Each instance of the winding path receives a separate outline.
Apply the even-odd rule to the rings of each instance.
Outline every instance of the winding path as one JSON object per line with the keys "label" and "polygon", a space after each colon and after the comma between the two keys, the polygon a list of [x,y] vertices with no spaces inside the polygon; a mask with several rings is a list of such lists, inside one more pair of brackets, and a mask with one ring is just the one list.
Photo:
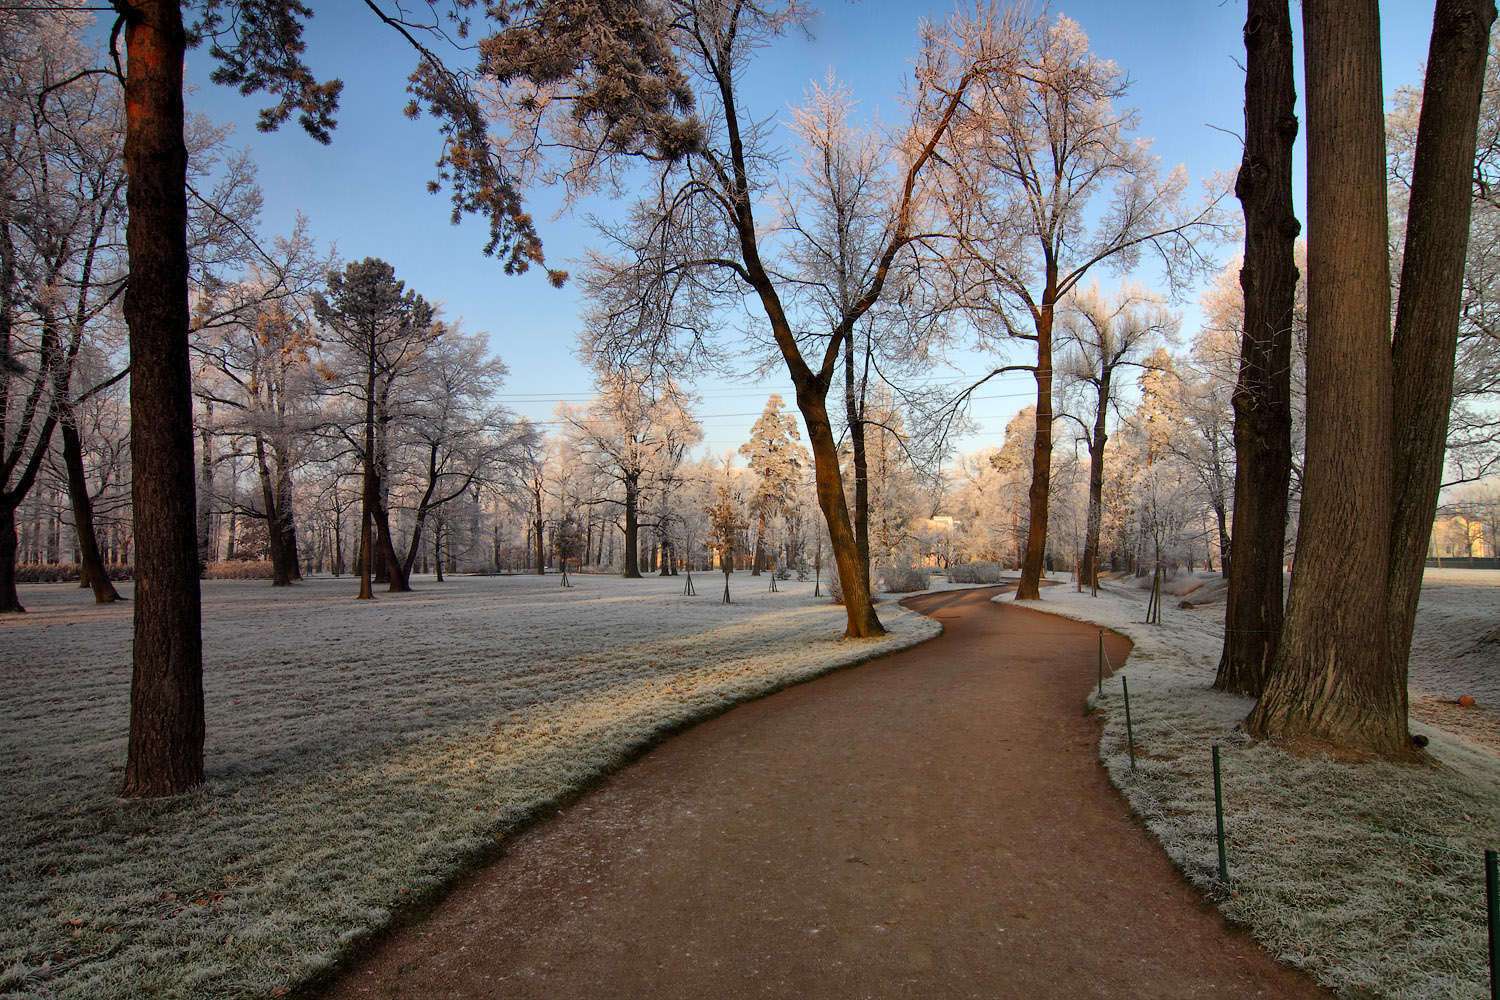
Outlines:
{"label": "winding path", "polygon": [[[331,987],[329,997],[522,998],[814,997],[1155,998],[1329,997],[1305,977],[1284,968],[1200,901],[1129,814],[1096,761],[1097,728],[1080,707],[1096,675],[1096,628],[991,601],[993,589],[925,595],[909,603],[944,622],[946,634],[924,645],[746,704],[668,741],[564,811],[518,836],[503,859],[467,878],[430,916],[400,929]],[[1123,660],[1129,643],[1109,634],[1111,658]]]}

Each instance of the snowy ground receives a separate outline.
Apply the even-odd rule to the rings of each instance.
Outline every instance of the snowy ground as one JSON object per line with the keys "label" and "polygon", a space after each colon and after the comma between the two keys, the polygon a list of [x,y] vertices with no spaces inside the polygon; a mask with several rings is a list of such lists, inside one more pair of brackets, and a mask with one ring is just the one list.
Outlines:
{"label": "snowy ground", "polygon": [[736,702],[937,634],[937,623],[886,602],[879,612],[893,635],[883,640],[842,642],[843,612],[796,582],[767,593],[765,579],[736,574],[730,583],[735,605],[720,604],[723,576],[699,575],[697,597],[683,597],[681,578],[629,581],[583,575],[566,591],[555,577],[420,579],[415,593],[356,603],[354,583],[322,579],[278,591],[261,582],[211,581],[203,585],[208,783],[196,792],[161,804],[115,798],[125,752],[132,606],[94,607],[87,592],[60,585],[22,587],[27,615],[0,618],[0,836],[0,995],[68,998],[263,997],[316,977],[399,910],[434,894],[517,823],[566,801],[571,793],[661,735]]}
{"label": "snowy ground", "polygon": [[[1104,717],[1100,754],[1112,779],[1177,864],[1218,903],[1229,918],[1244,924],[1281,959],[1308,970],[1349,1000],[1489,997],[1482,851],[1500,845],[1500,770],[1494,708],[1500,704],[1500,644],[1482,638],[1500,625],[1500,571],[1428,570],[1410,666],[1415,730],[1429,734],[1434,767],[1339,763],[1328,758],[1294,756],[1245,738],[1236,728],[1253,702],[1211,690],[1222,637],[1222,603],[1179,612],[1171,598],[1160,627],[1143,624],[1147,594],[1133,587],[1106,587],[1097,600],[1063,585],[1045,590],[1038,609],[1098,623],[1129,636],[1136,644],[1127,666],[1137,763],[1130,769],[1121,679],[1107,680],[1094,702]],[[1211,758],[1211,745],[1221,745],[1229,881],[1219,883]],[[1461,694],[1474,696],[1480,707],[1463,710],[1451,701]]]}

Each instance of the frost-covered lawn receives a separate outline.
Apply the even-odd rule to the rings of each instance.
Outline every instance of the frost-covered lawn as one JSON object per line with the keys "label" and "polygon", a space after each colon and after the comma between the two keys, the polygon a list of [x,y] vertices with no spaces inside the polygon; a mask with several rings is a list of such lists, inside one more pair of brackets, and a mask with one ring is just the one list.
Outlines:
{"label": "frost-covered lawn", "polygon": [[[1146,593],[1131,588],[1108,586],[1097,600],[1063,585],[1044,591],[1040,609],[1114,628],[1136,643],[1127,666],[1138,768],[1130,771],[1120,679],[1107,680],[1097,704],[1104,717],[1100,754],[1112,779],[1176,863],[1234,920],[1243,923],[1281,959],[1306,970],[1350,1000],[1379,997],[1421,1000],[1489,997],[1482,851],[1500,846],[1500,767],[1493,735],[1493,708],[1500,703],[1500,644],[1480,639],[1500,624],[1500,572],[1429,569],[1423,593],[1411,668],[1415,731],[1428,733],[1435,767],[1340,763],[1326,757],[1301,757],[1251,742],[1235,729],[1253,702],[1211,690],[1222,637],[1222,605],[1179,612],[1170,598],[1162,627],[1144,625]],[[1218,882],[1211,759],[1211,745],[1221,745],[1230,881]],[[1461,710],[1451,700],[1469,693],[1481,707]]]}
{"label": "frost-covered lawn", "polygon": [[697,576],[698,598],[682,597],[682,579],[581,577],[566,591],[555,577],[419,579],[417,592],[356,603],[351,581],[317,580],[279,591],[259,582],[210,581],[203,585],[208,782],[189,796],[158,804],[116,798],[125,751],[132,606],[94,607],[87,592],[60,585],[22,587],[28,615],[0,617],[0,914],[0,995],[69,998],[266,997],[316,977],[399,910],[431,895],[517,824],[580,787],[660,735],[740,701],[936,634],[937,623],[886,602],[879,613],[893,635],[881,640],[842,642],[843,612],[796,582],[768,594],[765,579],[735,574],[732,606],[721,605],[722,576]]}

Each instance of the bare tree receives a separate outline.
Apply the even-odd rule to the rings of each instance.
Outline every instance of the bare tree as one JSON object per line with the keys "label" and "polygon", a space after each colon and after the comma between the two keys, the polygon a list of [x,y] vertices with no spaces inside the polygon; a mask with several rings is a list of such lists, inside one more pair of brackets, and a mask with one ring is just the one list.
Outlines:
{"label": "bare tree", "polygon": [[791,128],[797,140],[796,156],[802,168],[781,195],[783,226],[789,237],[784,298],[798,302],[818,316],[820,325],[839,330],[843,421],[849,458],[846,474],[852,483],[852,522],[860,563],[871,564],[871,477],[868,437],[880,429],[872,427],[868,410],[872,392],[894,387],[907,376],[919,381],[930,372],[935,343],[944,334],[949,313],[943,287],[922,280],[923,258],[950,248],[932,219],[923,218],[925,202],[915,205],[912,230],[923,234],[922,252],[902,253],[892,261],[882,296],[854,324],[842,324],[867,284],[889,234],[890,211],[896,196],[888,163],[888,142],[881,138],[879,122],[863,129],[854,122],[855,102],[852,92],[830,76],[824,85],[813,84],[802,106],[792,108]]}
{"label": "bare tree", "polygon": [[562,416],[576,434],[580,451],[619,489],[618,498],[606,496],[595,501],[613,503],[621,510],[624,545],[624,578],[639,578],[640,515],[643,509],[643,495],[659,480],[669,479],[674,466],[681,461],[686,448],[701,439],[701,429],[689,410],[690,398],[669,378],[652,379],[646,372],[629,370],[604,374],[599,379],[599,395],[586,412],[563,408]]}
{"label": "bare tree", "polygon": [[[323,424],[320,369],[322,358],[313,323],[314,288],[327,276],[332,259],[318,255],[302,218],[290,236],[274,240],[275,254],[253,262],[241,281],[208,280],[198,300],[192,346],[201,366],[195,393],[204,406],[202,467],[205,486],[212,487],[214,458],[212,436],[231,436],[246,443],[260,481],[259,504],[246,505],[236,513],[266,521],[273,585],[284,586],[301,579],[293,498],[293,471],[306,459],[315,433]],[[199,527],[201,544],[208,526],[205,516]]]}
{"label": "bare tree", "polygon": [[[123,216],[124,174],[116,135],[124,112],[112,87],[84,73],[96,54],[77,39],[87,15],[65,11],[52,14],[20,10],[0,17],[0,51],[8,68],[0,85],[0,198],[0,351],[7,363],[0,367],[0,611],[22,611],[15,588],[15,512],[37,480],[57,428],[62,425],[68,453],[80,450],[74,404],[94,390],[76,391],[80,356],[98,357],[99,320],[123,289],[119,231]],[[118,598],[103,573],[89,573],[101,602]],[[88,540],[81,542],[85,566],[94,563]],[[87,511],[75,510],[75,523],[88,526]],[[69,491],[73,501],[86,501],[87,493],[74,488]]]}
{"label": "bare tree", "polygon": [[1079,574],[1079,585],[1096,586],[1102,516],[1105,448],[1108,440],[1107,425],[1122,367],[1140,365],[1140,357],[1150,345],[1175,331],[1178,320],[1166,310],[1163,299],[1139,286],[1126,284],[1112,297],[1106,298],[1096,283],[1074,292],[1063,302],[1059,343],[1063,354],[1058,366],[1063,384],[1061,394],[1065,400],[1077,394],[1079,407],[1065,406],[1061,414],[1078,422],[1088,446],[1090,461],[1085,542]]}
{"label": "bare tree", "polygon": [[[592,79],[584,75],[560,76],[539,65],[570,41],[566,31],[548,38],[538,28],[516,33],[506,59],[489,63],[505,86],[501,99],[513,142],[534,151],[541,165],[548,142],[563,160],[544,174],[568,183],[572,192],[617,177],[627,155],[648,160],[654,177],[626,223],[605,232],[614,250],[590,258],[588,348],[607,367],[667,367],[670,371],[703,359],[723,319],[718,309],[752,299],[763,312],[775,349],[793,383],[814,459],[817,494],[847,590],[847,636],[882,634],[847,506],[827,398],[848,334],[883,297],[898,256],[915,251],[927,235],[919,226],[921,189],[941,139],[979,78],[1010,66],[1011,16],[988,8],[970,18],[954,17],[942,26],[926,25],[912,98],[914,124],[898,132],[885,157],[889,172],[882,228],[858,267],[850,267],[846,304],[831,317],[800,308],[790,268],[776,263],[784,234],[765,226],[761,206],[780,165],[768,141],[768,123],[747,111],[740,86],[754,51],[806,22],[806,10],[797,2],[672,0],[656,9],[663,52],[683,74],[659,114],[623,121],[592,116],[587,105]],[[523,53],[521,39],[537,48]]]}
{"label": "bare tree", "polygon": [[1018,338],[1035,346],[1035,363],[999,367],[989,377],[1016,370],[1031,371],[1037,384],[1036,431],[1032,461],[1027,544],[1017,599],[1037,599],[1046,548],[1052,445],[1055,311],[1059,302],[1098,264],[1128,271],[1149,255],[1161,265],[1168,290],[1175,295],[1208,263],[1196,244],[1220,234],[1219,191],[1196,206],[1184,202],[1188,178],[1181,166],[1163,175],[1147,144],[1136,138],[1137,113],[1115,107],[1128,91],[1122,69],[1090,51],[1088,40],[1078,23],[1062,15],[1032,20],[1025,25],[1024,52],[1018,72],[987,77],[943,142],[948,175],[940,188],[963,250],[954,280],[956,299],[973,313],[982,345]]}
{"label": "bare tree", "polygon": [[557,441],[536,432],[529,421],[523,419],[517,423],[518,441],[517,452],[513,461],[507,464],[500,491],[507,506],[526,517],[531,543],[530,547],[536,575],[545,575],[544,540],[544,504]]}
{"label": "bare tree", "polygon": [[491,401],[508,371],[500,359],[489,356],[487,335],[467,336],[456,328],[442,325],[436,337],[429,343],[407,389],[402,425],[394,434],[401,439],[391,448],[398,453],[394,475],[410,479],[409,490],[415,497],[411,532],[401,566],[408,578],[419,553],[423,529],[428,517],[469,493],[477,485],[498,483],[502,466],[514,463],[535,432],[529,423],[517,423],[506,410]]}

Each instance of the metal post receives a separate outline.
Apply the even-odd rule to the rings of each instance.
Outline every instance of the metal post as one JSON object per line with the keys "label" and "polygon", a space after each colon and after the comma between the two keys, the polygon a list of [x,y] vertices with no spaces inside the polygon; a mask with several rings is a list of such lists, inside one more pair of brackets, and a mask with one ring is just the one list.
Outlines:
{"label": "metal post", "polygon": [[1104,643],[1102,629],[1098,634],[1098,695],[1102,697],[1102,683],[1104,675]]}
{"label": "metal post", "polygon": [[1491,1000],[1500,1000],[1500,876],[1497,872],[1497,854],[1496,850],[1485,850],[1486,881],[1486,897],[1488,913],[1489,951],[1491,978]]}
{"label": "metal post", "polygon": [[1124,699],[1127,727],[1127,738],[1132,772],[1136,771],[1136,764],[1133,737],[1133,729],[1128,690],[1128,679],[1122,675],[1122,688]]}
{"label": "metal post", "polygon": [[1223,812],[1220,760],[1220,748],[1217,744],[1212,746],[1212,756],[1217,833],[1219,877],[1222,883],[1228,881]]}

